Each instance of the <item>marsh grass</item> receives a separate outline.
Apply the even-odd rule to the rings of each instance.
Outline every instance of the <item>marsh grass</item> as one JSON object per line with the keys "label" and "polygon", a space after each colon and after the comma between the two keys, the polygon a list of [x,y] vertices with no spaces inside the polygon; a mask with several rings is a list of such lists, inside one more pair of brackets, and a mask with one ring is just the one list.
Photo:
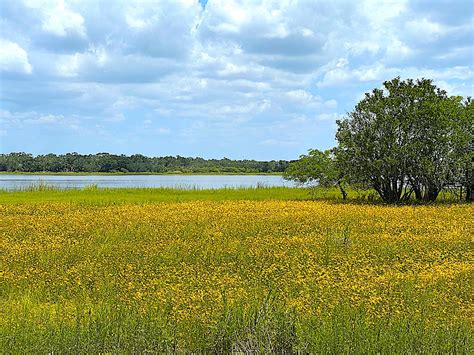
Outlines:
{"label": "marsh grass", "polygon": [[[297,314],[281,305],[271,295],[260,302],[255,300],[244,305],[223,308],[217,322],[209,325],[198,322],[179,323],[165,310],[152,309],[144,313],[123,306],[110,300],[105,303],[90,305],[76,303],[72,316],[73,322],[66,321],[59,305],[54,313],[50,311],[37,314],[37,318],[32,318],[30,312],[35,304],[24,304],[23,313],[15,315],[16,323],[2,327],[0,346],[5,352],[22,353],[122,353],[151,352],[155,353],[186,352],[225,353],[317,353],[345,354],[364,353],[469,353],[472,349],[472,328],[468,322],[432,324],[428,314],[421,316],[415,312],[396,317],[374,319],[367,314],[367,310],[342,303],[333,308],[330,314],[306,317]],[[431,312],[429,305],[421,311]]]}
{"label": "marsh grass", "polygon": [[102,188],[92,185],[82,189],[60,189],[46,185],[33,185],[25,190],[9,191],[0,189],[0,203],[14,204],[26,202],[30,203],[59,202],[66,202],[98,204],[146,203],[192,201],[197,200],[212,200],[216,201],[233,200],[308,200],[312,198],[307,189],[280,187],[265,187],[253,188],[249,187],[214,189],[202,189],[196,186],[183,188],[120,188],[116,189]]}
{"label": "marsh grass", "polygon": [[[223,200],[253,200],[257,201],[264,200],[323,200],[335,203],[357,203],[386,205],[373,190],[363,190],[347,189],[348,197],[346,201],[342,199],[339,189],[335,188],[307,187],[273,187],[260,184],[256,187],[232,187],[217,189],[203,189],[196,185],[192,186],[177,186],[173,188],[99,188],[97,184],[91,184],[81,189],[62,189],[50,184],[40,182],[19,190],[0,190],[0,203],[12,203],[33,202],[37,203],[50,202],[67,202],[93,204],[151,203],[164,202],[173,202],[203,200],[216,201]],[[458,192],[453,190],[443,190],[434,204],[459,203]],[[425,205],[425,202],[418,202],[413,199],[403,204]]]}

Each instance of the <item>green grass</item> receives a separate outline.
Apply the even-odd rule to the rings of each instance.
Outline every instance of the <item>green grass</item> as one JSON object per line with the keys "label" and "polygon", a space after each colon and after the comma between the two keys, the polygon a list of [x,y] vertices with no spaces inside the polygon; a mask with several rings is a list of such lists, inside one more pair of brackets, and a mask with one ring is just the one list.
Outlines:
{"label": "green grass", "polygon": [[[3,349],[16,353],[117,353],[182,353],[191,351],[201,353],[279,353],[362,354],[468,354],[472,349],[472,340],[469,335],[472,330],[468,323],[433,327],[427,319],[405,318],[385,319],[375,322],[364,314],[364,310],[358,310],[348,305],[339,305],[330,316],[312,317],[303,320],[269,298],[259,303],[255,301],[248,307],[232,307],[222,313],[221,321],[212,327],[197,323],[180,324],[170,319],[169,314],[159,311],[150,311],[144,314],[107,303],[95,308],[77,306],[75,315],[76,323],[73,328],[62,323],[60,314],[52,315],[45,312],[42,327],[25,321],[3,334]],[[187,342],[179,342],[179,337],[187,337]]]}
{"label": "green grass", "polygon": [[178,202],[200,200],[307,200],[312,198],[310,190],[301,188],[272,187],[258,188],[239,188],[235,189],[231,188],[221,189],[185,189],[163,188],[135,188],[103,189],[92,186],[81,189],[77,189],[63,190],[45,185],[40,186],[33,186],[28,189],[20,191],[12,191],[0,190],[0,203],[5,204],[26,203],[63,202],[69,202],[91,204],[109,204],[171,202]]}
{"label": "green grass", "polygon": [[[81,189],[59,189],[48,184],[40,183],[21,190],[0,190],[0,203],[6,204],[19,203],[67,202],[104,205],[130,203],[141,203],[178,202],[200,200],[313,200],[326,200],[336,202],[343,202],[339,189],[335,188],[314,188],[300,187],[296,188],[284,187],[263,187],[208,189],[192,188],[188,189],[170,188],[99,188],[94,184]],[[367,203],[382,203],[376,192],[372,190],[356,190],[348,188],[348,202]],[[459,197],[451,191],[442,191],[435,203],[459,203]],[[422,203],[412,199],[409,203]]]}

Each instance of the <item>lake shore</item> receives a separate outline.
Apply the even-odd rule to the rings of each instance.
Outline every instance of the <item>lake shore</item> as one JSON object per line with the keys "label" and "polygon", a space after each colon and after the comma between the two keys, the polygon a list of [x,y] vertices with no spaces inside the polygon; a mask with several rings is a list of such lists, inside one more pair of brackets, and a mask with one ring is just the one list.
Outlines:
{"label": "lake shore", "polygon": [[104,176],[123,176],[146,175],[175,175],[179,176],[184,175],[186,176],[191,175],[214,176],[227,176],[225,175],[234,176],[245,175],[280,176],[284,173],[268,173],[246,172],[180,172],[176,171],[170,172],[49,172],[45,171],[37,172],[22,172],[16,171],[12,172],[4,171],[0,171],[0,175],[40,175],[63,176],[93,176],[97,175]]}

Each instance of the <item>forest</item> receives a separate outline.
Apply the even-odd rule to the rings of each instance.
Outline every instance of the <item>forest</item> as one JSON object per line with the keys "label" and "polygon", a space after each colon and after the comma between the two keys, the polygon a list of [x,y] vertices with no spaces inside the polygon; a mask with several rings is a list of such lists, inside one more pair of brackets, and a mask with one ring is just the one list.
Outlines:
{"label": "forest", "polygon": [[0,171],[7,172],[49,172],[53,173],[80,172],[123,173],[281,173],[287,169],[289,162],[284,160],[272,161],[240,160],[232,160],[227,158],[217,159],[205,159],[197,157],[168,156],[162,157],[149,157],[139,154],[135,154],[130,156],[101,153],[84,155],[74,152],[61,155],[51,154],[33,156],[32,154],[21,152],[14,152],[7,154],[0,154]]}

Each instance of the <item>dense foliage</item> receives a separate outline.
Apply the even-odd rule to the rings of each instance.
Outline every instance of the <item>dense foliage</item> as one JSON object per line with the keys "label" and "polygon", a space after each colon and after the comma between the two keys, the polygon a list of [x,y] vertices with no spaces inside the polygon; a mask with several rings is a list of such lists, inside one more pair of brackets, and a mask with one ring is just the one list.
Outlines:
{"label": "dense foliage", "polygon": [[331,153],[312,150],[297,161],[290,163],[286,177],[301,182],[315,182],[325,186],[328,181],[336,184],[343,180],[354,186],[360,186],[374,189],[385,202],[407,201],[414,196],[417,200],[435,201],[443,188],[458,189],[460,197],[465,196],[466,200],[474,200],[474,175],[473,171],[474,155],[474,104],[470,98],[464,100],[459,96],[448,96],[446,92],[437,88],[429,79],[409,80],[403,81],[398,78],[384,82],[383,89],[375,89],[366,95],[344,119],[337,121],[338,127],[336,138],[339,144]]}
{"label": "dense foliage", "polygon": [[337,151],[340,168],[349,181],[368,185],[376,190],[383,200],[390,202],[408,200],[413,192],[418,200],[434,201],[443,188],[460,181],[459,176],[464,176],[463,168],[469,168],[469,144],[473,137],[473,119],[470,99],[463,103],[461,96],[450,97],[427,79],[401,81],[399,77],[385,82],[383,89],[375,89],[356,105],[355,109],[344,119],[337,122],[338,126],[336,137],[339,143]]}
{"label": "dense foliage", "polygon": [[0,154],[0,171],[16,172],[106,172],[139,173],[143,172],[166,173],[174,172],[179,173],[262,173],[283,172],[289,164],[283,160],[275,161],[231,160],[226,158],[220,159],[208,159],[177,156],[157,157],[149,157],[137,154],[131,156],[103,153],[84,155],[76,153],[70,153],[63,155],[48,154],[35,156],[25,153],[12,153],[8,154]]}
{"label": "dense foliage", "polygon": [[334,150],[320,151],[316,149],[310,149],[307,155],[301,155],[299,160],[290,163],[287,169],[283,175],[285,179],[295,181],[300,184],[315,184],[319,186],[326,187],[337,186],[340,190],[343,199],[346,199],[347,194],[343,186],[343,175],[338,168],[335,159]]}

